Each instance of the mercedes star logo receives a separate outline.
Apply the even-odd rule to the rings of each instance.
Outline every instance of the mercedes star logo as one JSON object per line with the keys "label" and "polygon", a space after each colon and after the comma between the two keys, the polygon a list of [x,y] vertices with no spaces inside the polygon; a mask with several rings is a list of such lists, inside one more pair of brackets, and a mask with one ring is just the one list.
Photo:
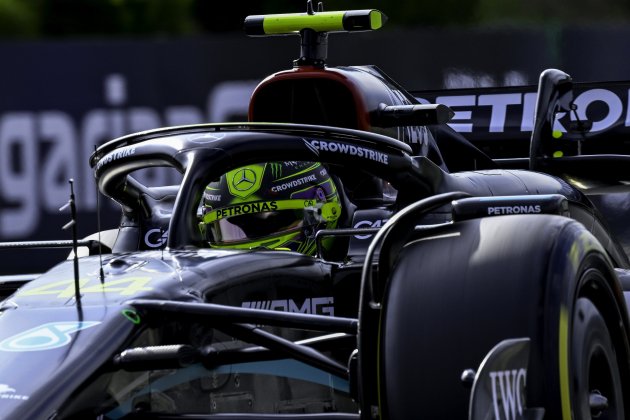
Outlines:
{"label": "mercedes star logo", "polygon": [[233,185],[236,190],[241,192],[249,190],[256,182],[256,176],[253,170],[248,168],[244,168],[239,171],[234,175],[233,180]]}

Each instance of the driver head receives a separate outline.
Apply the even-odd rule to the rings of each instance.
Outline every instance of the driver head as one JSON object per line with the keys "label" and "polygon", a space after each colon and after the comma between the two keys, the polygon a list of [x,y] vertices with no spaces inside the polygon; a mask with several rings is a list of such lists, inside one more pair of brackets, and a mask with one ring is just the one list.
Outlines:
{"label": "driver head", "polygon": [[266,249],[281,249],[295,251],[311,256],[316,252],[315,234],[318,230],[335,228],[341,213],[341,205],[337,189],[326,168],[319,163],[290,161],[288,162],[271,162],[244,166],[224,174],[218,182],[214,182],[207,186],[203,198],[203,213],[202,230],[211,247],[247,249],[261,248]]}

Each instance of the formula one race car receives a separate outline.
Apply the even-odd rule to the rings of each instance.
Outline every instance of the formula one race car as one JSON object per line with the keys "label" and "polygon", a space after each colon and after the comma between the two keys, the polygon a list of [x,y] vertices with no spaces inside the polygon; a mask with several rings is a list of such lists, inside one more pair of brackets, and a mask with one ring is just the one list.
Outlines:
{"label": "formula one race car", "polygon": [[[630,324],[624,291],[630,290],[629,261],[630,238],[624,233],[623,204],[628,201],[628,156],[583,153],[603,145],[581,125],[572,132],[557,130],[557,117],[573,112],[571,77],[556,69],[541,75],[529,158],[494,160],[445,124],[454,114],[445,105],[423,105],[376,67],[325,67],[328,32],[378,29],[385,20],[379,11],[315,12],[310,6],[307,14],[248,17],[245,28],[252,35],[300,33],[302,52],[292,69],[264,79],[252,95],[248,123],[212,124],[158,129],[122,137],[100,146],[90,159],[101,193],[121,204],[120,228],[64,243],[3,243],[2,248],[72,245],[73,256],[35,279],[1,283],[6,296],[0,305],[0,417],[4,419],[324,419],[624,419],[630,396]],[[179,186],[142,185],[136,173],[162,166],[182,174]]]}

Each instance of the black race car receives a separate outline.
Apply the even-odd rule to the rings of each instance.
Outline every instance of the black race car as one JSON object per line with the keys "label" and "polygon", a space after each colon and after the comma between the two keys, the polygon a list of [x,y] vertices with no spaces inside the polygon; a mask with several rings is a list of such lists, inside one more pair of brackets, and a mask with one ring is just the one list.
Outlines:
{"label": "black race car", "polygon": [[[2,244],[5,249],[32,246],[72,246],[72,257],[33,280],[19,279],[2,283],[6,297],[0,305],[0,417],[4,419],[169,419],[181,418],[381,419],[624,419],[630,396],[630,328],[625,292],[630,286],[627,237],[619,210],[627,198],[627,155],[582,154],[597,139],[580,126],[571,134],[554,129],[557,113],[573,111],[571,78],[560,70],[546,70],[541,77],[529,158],[495,160],[445,125],[453,113],[443,105],[422,105],[376,67],[325,67],[327,32],[377,29],[385,20],[379,11],[323,12],[310,10],[305,14],[248,17],[245,28],[252,34],[300,33],[303,47],[293,69],[266,78],[252,94],[249,123],[213,124],[159,129],[118,138],[98,148],[90,159],[101,192],[121,205],[120,228],[70,242]],[[256,246],[246,250],[211,247],[213,232],[205,229],[205,189],[227,172],[262,162],[320,162],[337,184],[340,200],[337,228],[310,232],[316,255]],[[179,186],[145,186],[134,177],[137,172],[163,166],[182,174]],[[323,209],[304,203],[315,214]],[[597,208],[588,195],[598,194]]]}

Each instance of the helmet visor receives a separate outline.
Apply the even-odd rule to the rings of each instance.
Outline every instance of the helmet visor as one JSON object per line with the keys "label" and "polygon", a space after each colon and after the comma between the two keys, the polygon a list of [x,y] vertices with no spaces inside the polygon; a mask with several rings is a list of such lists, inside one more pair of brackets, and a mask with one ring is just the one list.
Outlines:
{"label": "helmet visor", "polygon": [[207,225],[212,234],[211,243],[218,244],[227,244],[253,240],[285,232],[301,227],[303,223],[303,211],[299,210],[280,210],[278,211],[273,211],[232,216],[220,219]]}

